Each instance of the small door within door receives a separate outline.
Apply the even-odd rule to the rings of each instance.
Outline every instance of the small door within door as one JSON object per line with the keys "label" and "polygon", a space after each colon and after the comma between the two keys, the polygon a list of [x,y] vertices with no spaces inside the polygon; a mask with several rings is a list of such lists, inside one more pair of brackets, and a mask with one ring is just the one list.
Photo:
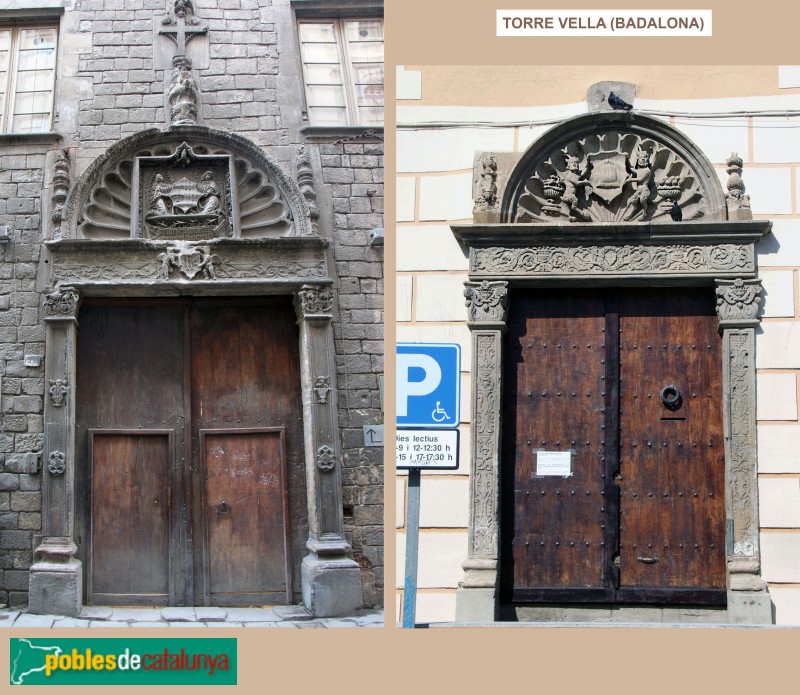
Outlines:
{"label": "small door within door", "polygon": [[706,289],[679,288],[659,290],[564,290],[514,294],[512,299],[505,353],[502,506],[503,514],[501,576],[503,600],[553,602],[684,603],[717,604],[725,602],[724,536],[724,452],[722,439],[720,341],[712,292]]}
{"label": "small door within door", "polygon": [[80,555],[87,568],[87,603],[145,605],[248,605],[291,602],[287,462],[302,470],[302,431],[297,334],[289,301],[225,302],[214,300],[181,300],[165,302],[88,303],[81,309],[77,367],[78,506],[77,533]]}

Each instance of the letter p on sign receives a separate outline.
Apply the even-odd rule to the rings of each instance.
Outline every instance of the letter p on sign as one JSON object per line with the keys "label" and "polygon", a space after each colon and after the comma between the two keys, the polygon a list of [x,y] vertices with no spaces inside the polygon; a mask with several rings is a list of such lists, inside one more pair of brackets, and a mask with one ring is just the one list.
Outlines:
{"label": "letter p on sign", "polygon": [[458,427],[460,416],[460,346],[456,344],[398,343],[397,348],[397,404],[397,427],[452,428]]}

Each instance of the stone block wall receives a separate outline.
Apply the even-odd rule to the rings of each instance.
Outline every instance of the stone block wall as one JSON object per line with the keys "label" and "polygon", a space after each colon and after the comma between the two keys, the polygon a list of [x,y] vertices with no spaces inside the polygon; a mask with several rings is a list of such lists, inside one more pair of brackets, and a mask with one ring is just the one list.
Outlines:
{"label": "stone block wall", "polygon": [[[422,483],[419,584],[417,622],[453,621],[455,617],[455,590],[463,575],[461,564],[467,556],[471,344],[463,293],[468,261],[448,225],[472,222],[472,168],[475,151],[523,152],[551,126],[402,128],[423,122],[498,122],[559,120],[587,112],[586,102],[528,107],[479,107],[439,105],[436,95],[425,89],[425,68],[421,69],[425,105],[415,106],[407,96],[398,111],[396,199],[397,241],[397,341],[456,342],[462,347],[461,455],[459,471],[424,473]],[[773,233],[759,244],[757,261],[764,288],[761,328],[757,332],[758,475],[763,578],[768,582],[777,624],[800,624],[800,432],[797,379],[800,368],[800,294],[797,287],[800,264],[800,145],[795,118],[708,118],[668,117],[669,122],[693,140],[716,168],[724,189],[727,178],[725,159],[735,150],[745,159],[743,178],[751,199],[754,218],[773,220]],[[800,97],[779,93],[777,66],[773,97],[749,97],[733,94],[730,99],[698,100],[636,100],[636,108],[686,113],[799,109]],[[406,476],[400,474],[397,483],[397,616],[401,608],[404,564]],[[649,84],[648,94],[658,93],[658,84]],[[592,80],[579,87],[585,92]],[[503,79],[495,70],[492,79]]]}
{"label": "stone block wall", "polygon": [[41,201],[40,197],[45,165],[45,152],[31,154],[28,145],[12,145],[4,148],[0,158],[0,223],[9,227],[9,238],[0,251],[3,261],[0,266],[0,383],[2,426],[0,433],[0,569],[0,603],[25,604],[27,600],[28,568],[32,562],[34,538],[41,528],[42,508],[39,476],[27,473],[25,454],[43,450],[43,417],[44,367],[25,367],[24,355],[44,355],[44,327],[41,321],[41,296],[37,290],[37,271],[40,258]]}
{"label": "stone block wall", "polygon": [[[367,604],[382,604],[383,563],[382,514],[382,449],[365,449],[360,425],[383,422],[376,376],[383,371],[382,248],[370,247],[369,230],[383,227],[383,156],[380,138],[333,145],[343,134],[311,141],[304,133],[304,94],[295,18],[289,0],[194,0],[194,11],[208,26],[208,67],[193,70],[201,95],[198,124],[248,137],[278,162],[292,178],[299,144],[305,144],[311,156],[314,184],[321,205],[320,234],[331,240],[331,262],[340,294],[334,316],[339,373],[338,377],[347,534],[361,568]],[[135,4],[116,0],[65,0],[59,27],[54,129],[59,136],[22,140],[0,135],[0,224],[11,228],[0,265],[0,375],[2,379],[2,428],[0,442],[0,603],[26,605],[28,574],[35,538],[41,529],[40,476],[24,473],[18,456],[42,450],[42,408],[44,367],[24,367],[24,355],[44,355],[44,327],[40,311],[47,278],[41,244],[50,230],[49,215],[54,158],[59,148],[68,147],[74,153],[70,175],[73,184],[93,160],[122,138],[144,130],[167,127],[165,92],[172,70],[155,69],[154,30],[175,4],[167,0],[141,0]],[[359,133],[354,128],[343,137]]]}

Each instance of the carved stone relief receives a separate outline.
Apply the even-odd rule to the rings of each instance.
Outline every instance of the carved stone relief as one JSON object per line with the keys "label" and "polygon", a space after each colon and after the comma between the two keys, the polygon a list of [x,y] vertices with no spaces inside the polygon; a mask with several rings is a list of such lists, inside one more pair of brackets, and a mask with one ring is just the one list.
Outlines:
{"label": "carved stone relief", "polygon": [[472,478],[472,509],[470,535],[470,558],[498,558],[498,504],[499,472],[497,468],[499,440],[500,379],[499,368],[500,331],[492,333],[474,333],[474,347],[476,356],[475,393],[476,409],[474,419]]}
{"label": "carved stone relief", "polygon": [[476,187],[478,192],[474,200],[474,212],[487,211],[495,208],[497,201],[497,187],[496,182],[498,174],[496,157],[490,153],[486,153],[482,157],[479,164],[480,169],[477,178]]}
{"label": "carved stone relief", "polygon": [[502,247],[480,248],[473,249],[471,257],[471,271],[476,274],[493,275],[500,274],[515,275],[536,273],[583,274],[587,273],[600,274],[611,273],[646,272],[666,274],[693,271],[732,272],[750,271],[754,265],[752,245],[744,244],[700,245],[677,244],[661,246],[627,245],[613,245],[569,247],[565,246],[545,246],[529,248]]}
{"label": "carved stone relief", "polygon": [[51,219],[55,225],[53,231],[54,238],[59,238],[61,231],[60,226],[62,219],[64,204],[66,200],[70,184],[70,178],[69,174],[70,166],[69,150],[65,148],[60,150],[56,158],[54,169]]}
{"label": "carved stone relief", "polygon": [[189,281],[200,273],[205,279],[216,280],[214,263],[219,261],[218,257],[211,253],[211,247],[207,245],[203,246],[193,246],[184,241],[183,244],[170,246],[158,258],[159,268],[157,274],[157,280],[169,280],[174,270],[179,270]]}
{"label": "carved stone relief", "polygon": [[508,295],[507,282],[493,282],[483,281],[479,283],[467,283],[464,293],[470,321],[494,321],[501,322],[505,321],[508,302]]}
{"label": "carved stone relief", "polygon": [[298,150],[298,154],[296,158],[297,181],[306,203],[308,210],[313,233],[318,233],[318,222],[320,214],[319,208],[316,202],[317,196],[314,186],[313,172],[309,153],[305,145],[301,145]]}
{"label": "carved stone relief", "polygon": [[195,241],[231,236],[235,218],[230,157],[226,155],[197,155],[187,143],[183,142],[168,157],[137,157],[134,164],[134,175],[138,174],[139,206],[138,215],[134,215],[133,235],[144,238]]}
{"label": "carved stone relief", "polygon": [[200,103],[200,93],[191,71],[192,61],[184,55],[175,55],[172,60],[173,70],[168,93],[168,99],[170,110],[170,125],[193,125],[197,122]]}
{"label": "carved stone relief", "polygon": [[726,185],[728,190],[726,198],[729,219],[752,219],[752,213],[750,203],[750,196],[745,193],[746,188],[741,177],[743,160],[735,151],[726,161],[727,167],[726,171],[729,175]]}
{"label": "carved stone relief", "polygon": [[738,278],[729,282],[719,281],[716,288],[717,302],[717,312],[722,326],[732,323],[742,325],[752,322],[757,322],[761,297],[761,285],[759,280],[745,280]]}
{"label": "carved stone relief", "polygon": [[80,300],[80,294],[72,288],[68,287],[62,287],[62,288],[46,295],[44,306],[45,315],[48,317],[72,317],[76,316]]}
{"label": "carved stone relief", "polygon": [[315,381],[314,387],[314,391],[317,403],[322,404],[327,404],[330,391],[331,391],[331,380],[330,376],[318,376]]}
{"label": "carved stone relief", "polygon": [[312,315],[329,314],[332,309],[333,301],[333,293],[331,288],[327,286],[322,286],[304,285],[298,292],[298,301],[299,307],[304,316]]}
{"label": "carved stone relief", "polygon": [[172,5],[174,10],[156,22],[154,47],[155,69],[168,69],[170,65],[170,59],[175,55],[187,56],[200,70],[208,67],[209,58],[208,43],[208,26],[206,22],[196,15],[191,0],[176,0]]}
{"label": "carved stone relief", "polygon": [[324,472],[330,472],[334,470],[336,465],[336,458],[334,450],[329,445],[320,446],[317,451],[316,464],[319,469]]}
{"label": "carved stone relief", "polygon": [[54,476],[60,476],[64,474],[66,469],[66,456],[64,452],[58,451],[52,451],[49,456],[47,467],[50,474]]}
{"label": "carved stone relief", "polygon": [[552,223],[561,221],[606,222],[639,222],[655,220],[668,221],[674,204],[678,204],[684,221],[700,219],[709,211],[704,193],[696,176],[687,162],[676,152],[658,139],[619,129],[586,135],[553,150],[533,165],[518,202],[514,222]]}
{"label": "carved stone relief", "polygon": [[105,242],[90,250],[84,243],[52,242],[48,244],[53,257],[51,265],[51,280],[52,284],[93,283],[146,283],[173,281],[177,278],[303,282],[327,277],[327,268],[321,244],[310,246],[297,238],[273,242],[269,240],[246,242],[232,240],[206,244],[155,242],[142,241],[114,242],[114,248]]}
{"label": "carved stone relief", "polygon": [[67,231],[62,230],[62,238],[118,239],[139,238],[195,241],[229,237],[255,238],[313,234],[306,201],[297,184],[269,157],[252,143],[238,136],[197,126],[177,126],[169,130],[170,143],[161,131],[138,134],[109,149],[108,154],[92,164],[69,195],[64,210]]}
{"label": "carved stone relief", "polygon": [[65,403],[65,396],[69,393],[68,382],[64,379],[58,379],[50,381],[50,385],[49,394],[51,398],[51,401],[54,407],[62,407]]}

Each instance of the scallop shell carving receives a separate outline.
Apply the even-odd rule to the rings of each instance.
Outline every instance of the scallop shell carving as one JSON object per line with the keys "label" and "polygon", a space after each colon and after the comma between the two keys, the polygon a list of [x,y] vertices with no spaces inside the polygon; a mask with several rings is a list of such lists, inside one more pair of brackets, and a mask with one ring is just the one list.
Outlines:
{"label": "scallop shell carving", "polygon": [[[101,176],[100,182],[89,192],[82,206],[77,228],[79,237],[93,239],[122,239],[131,237],[132,198],[133,188],[133,164],[135,157],[168,156],[174,152],[174,147],[166,146],[143,149],[119,162]],[[295,234],[295,226],[290,209],[279,188],[267,175],[246,158],[236,154],[234,161],[234,167],[239,208],[238,228],[242,238],[280,237]],[[192,148],[196,154],[230,154],[226,150],[197,145]]]}
{"label": "scallop shell carving", "polygon": [[589,136],[552,151],[534,166],[518,201],[514,221],[522,223],[585,222],[613,223],[628,222],[669,221],[672,208],[676,203],[681,210],[683,220],[696,220],[707,214],[708,208],[700,183],[690,167],[677,153],[656,139],[628,132],[612,131]]}

